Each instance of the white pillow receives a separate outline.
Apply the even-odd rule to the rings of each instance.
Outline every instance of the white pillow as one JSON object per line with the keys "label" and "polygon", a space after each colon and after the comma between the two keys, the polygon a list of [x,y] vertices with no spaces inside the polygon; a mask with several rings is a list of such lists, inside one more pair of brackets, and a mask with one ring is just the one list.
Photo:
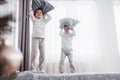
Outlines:
{"label": "white pillow", "polygon": [[34,11],[39,8],[42,8],[43,12],[43,14],[45,14],[50,11],[54,9],[54,6],[53,6],[49,3],[47,1],[41,0],[32,0],[32,7],[33,11]]}
{"label": "white pillow", "polygon": [[69,28],[72,28],[76,26],[77,23],[78,25],[79,21],[78,20],[71,18],[64,18],[60,20],[60,28],[63,29],[66,24]]}

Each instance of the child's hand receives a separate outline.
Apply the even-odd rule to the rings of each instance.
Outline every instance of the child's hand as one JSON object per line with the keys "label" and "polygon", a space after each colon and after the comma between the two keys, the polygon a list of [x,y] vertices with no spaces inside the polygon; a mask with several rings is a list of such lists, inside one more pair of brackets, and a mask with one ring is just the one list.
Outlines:
{"label": "child's hand", "polygon": [[74,30],[72,27],[71,30]]}

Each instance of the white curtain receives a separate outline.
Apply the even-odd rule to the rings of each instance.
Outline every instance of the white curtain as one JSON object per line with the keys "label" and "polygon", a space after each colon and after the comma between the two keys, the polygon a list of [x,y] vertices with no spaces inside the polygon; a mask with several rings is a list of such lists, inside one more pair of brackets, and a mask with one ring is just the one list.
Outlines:
{"label": "white curtain", "polygon": [[120,14],[119,16],[120,12],[120,0],[116,0],[113,2],[114,6],[113,8],[114,8],[115,21],[115,22],[117,34],[117,39],[119,47],[119,54],[120,52],[120,22],[119,24],[120,18]]}
{"label": "white curtain", "polygon": [[[50,13],[52,17],[52,19],[46,26],[46,35],[45,44],[46,64],[46,72],[49,73],[59,73],[59,65],[61,50],[61,38],[59,34],[60,29],[59,28],[59,21],[61,18],[68,17],[74,18],[79,20],[81,22],[75,28],[76,35],[73,40],[73,60],[77,71],[75,72],[120,72],[120,59],[118,45],[117,41],[117,37],[114,14],[113,5],[113,1],[111,0],[65,0],[67,1],[62,0],[56,1],[58,0],[48,0],[51,4],[55,6],[55,10],[51,11]],[[68,60],[66,57],[65,66],[66,73],[69,72],[69,65]],[[31,26],[32,28],[32,24],[31,22]]]}

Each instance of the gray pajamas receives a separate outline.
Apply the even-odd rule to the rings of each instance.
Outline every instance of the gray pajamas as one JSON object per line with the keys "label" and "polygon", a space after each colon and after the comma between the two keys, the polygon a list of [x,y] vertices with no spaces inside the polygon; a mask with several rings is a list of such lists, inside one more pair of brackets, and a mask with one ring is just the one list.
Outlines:
{"label": "gray pajamas", "polygon": [[72,49],[70,50],[61,49],[61,57],[59,69],[60,69],[60,73],[63,73],[64,71],[64,62],[67,55],[70,65],[70,69],[72,74],[73,73],[75,72],[75,68],[73,64],[73,58],[72,53]]}
{"label": "gray pajamas", "polygon": [[[31,60],[31,65],[32,63],[31,69],[33,69],[37,70],[39,67],[40,70],[44,70],[45,63],[45,59],[44,46],[45,45],[44,42],[44,38],[40,38],[34,37],[32,39],[32,47]],[[36,60],[38,59],[36,59],[38,55],[39,54],[40,54],[39,59],[39,65],[37,65],[37,61]],[[38,54],[38,50],[39,48],[39,52]]]}
{"label": "gray pajamas", "polygon": [[72,33],[68,33],[66,35],[65,33],[61,31],[60,34],[62,38],[61,44],[62,42],[61,54],[61,58],[59,68],[60,73],[63,73],[64,71],[64,62],[67,55],[70,65],[71,74],[72,73],[76,72],[75,71],[74,64],[73,66],[73,61],[72,48],[72,39],[74,35],[75,37],[75,34],[74,29]]}
{"label": "gray pajamas", "polygon": [[[45,59],[45,54],[44,50],[45,52],[44,48],[45,42],[44,43],[45,33],[45,25],[51,20],[51,16],[49,14],[45,14],[41,19],[36,19],[34,16],[32,10],[30,13],[30,16],[32,20],[33,24],[32,39],[32,46],[31,50],[32,48],[31,53],[31,68],[34,72],[35,69],[35,73],[37,71],[38,73],[39,69],[41,73],[42,73],[46,72],[44,71]],[[39,59],[39,61],[36,60],[38,59],[36,59],[38,55],[39,54],[40,54]],[[37,63],[37,62],[39,62],[38,66]],[[38,54],[38,50],[39,48],[39,52]]]}

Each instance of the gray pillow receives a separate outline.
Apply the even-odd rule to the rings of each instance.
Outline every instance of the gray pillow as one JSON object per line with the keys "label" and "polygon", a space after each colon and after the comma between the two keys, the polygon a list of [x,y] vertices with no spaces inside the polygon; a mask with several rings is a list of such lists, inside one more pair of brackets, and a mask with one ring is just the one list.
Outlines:
{"label": "gray pillow", "polygon": [[53,6],[49,3],[43,0],[32,0],[32,7],[33,11],[34,11],[39,8],[42,8],[43,12],[43,14],[45,14],[50,11],[54,9],[54,6]]}
{"label": "gray pillow", "polygon": [[71,18],[64,18],[60,20],[60,28],[63,29],[66,24],[70,29],[76,26],[77,23],[78,25],[79,21],[78,20]]}

